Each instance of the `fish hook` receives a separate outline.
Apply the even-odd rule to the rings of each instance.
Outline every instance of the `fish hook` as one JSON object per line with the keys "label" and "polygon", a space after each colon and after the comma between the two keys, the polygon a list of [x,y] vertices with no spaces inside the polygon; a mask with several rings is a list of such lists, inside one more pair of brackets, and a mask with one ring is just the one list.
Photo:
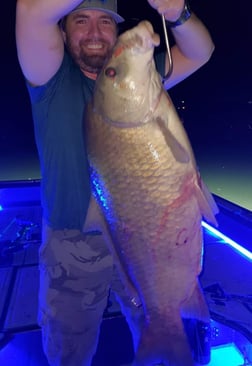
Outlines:
{"label": "fish hook", "polygon": [[163,84],[167,81],[171,74],[173,70],[173,62],[172,58],[171,53],[168,36],[165,19],[164,15],[163,14],[161,15],[163,27],[164,33],[165,41],[167,52],[168,57],[169,69],[167,73],[164,77],[163,80]]}

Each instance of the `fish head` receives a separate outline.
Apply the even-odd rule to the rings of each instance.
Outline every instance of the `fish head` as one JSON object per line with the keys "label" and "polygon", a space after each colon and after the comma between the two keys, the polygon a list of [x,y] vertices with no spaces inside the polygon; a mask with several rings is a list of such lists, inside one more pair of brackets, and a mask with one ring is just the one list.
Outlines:
{"label": "fish head", "polygon": [[161,78],[156,69],[153,57],[154,49],[160,42],[160,38],[158,34],[154,32],[153,28],[150,22],[146,21],[142,21],[135,27],[127,31],[120,35],[110,57],[105,64],[97,80],[93,101],[93,105],[95,112],[99,113],[106,121],[115,123],[118,125],[127,123],[133,125],[146,120],[145,115],[151,109],[160,93],[160,88]]}

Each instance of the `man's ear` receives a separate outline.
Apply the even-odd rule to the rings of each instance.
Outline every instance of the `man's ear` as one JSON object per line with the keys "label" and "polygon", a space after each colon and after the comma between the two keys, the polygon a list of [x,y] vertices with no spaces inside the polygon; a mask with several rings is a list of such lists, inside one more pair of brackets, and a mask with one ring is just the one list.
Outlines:
{"label": "man's ear", "polygon": [[66,33],[61,27],[61,33],[63,38],[64,44],[66,41]]}
{"label": "man's ear", "polygon": [[58,24],[59,27],[61,32],[64,43],[66,42],[66,34],[65,30],[66,22],[66,17],[65,17],[59,21]]}

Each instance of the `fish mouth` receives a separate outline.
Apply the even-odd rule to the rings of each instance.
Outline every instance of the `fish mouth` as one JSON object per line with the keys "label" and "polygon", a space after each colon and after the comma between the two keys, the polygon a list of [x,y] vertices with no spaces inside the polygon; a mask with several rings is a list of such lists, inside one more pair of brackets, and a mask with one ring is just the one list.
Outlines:
{"label": "fish mouth", "polygon": [[128,45],[128,48],[131,42],[137,50],[138,52],[141,50],[145,51],[149,49],[153,49],[153,47],[157,47],[160,43],[160,37],[154,30],[152,25],[149,21],[145,20],[145,21],[140,22],[138,26],[134,28],[127,31],[120,36],[121,41]]}

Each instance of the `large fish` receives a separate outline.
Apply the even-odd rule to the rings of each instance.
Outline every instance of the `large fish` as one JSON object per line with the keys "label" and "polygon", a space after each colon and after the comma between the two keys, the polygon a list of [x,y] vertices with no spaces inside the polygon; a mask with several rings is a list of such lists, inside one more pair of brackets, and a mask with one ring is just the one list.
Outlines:
{"label": "large fish", "polygon": [[142,304],[146,320],[134,361],[134,366],[149,366],[159,362],[164,365],[190,366],[194,364],[181,318],[186,316],[208,321],[209,314],[198,280],[202,265],[202,217],[215,224],[216,207],[211,195],[201,181],[189,141],[171,100],[164,89],[159,75],[156,70],[153,58],[153,50],[159,43],[159,38],[148,21],[144,21],[119,37],[112,54],[98,78],[92,103],[89,105],[86,120],[87,136],[87,148],[94,194],[106,219],[113,244],[112,250],[133,301]]}

